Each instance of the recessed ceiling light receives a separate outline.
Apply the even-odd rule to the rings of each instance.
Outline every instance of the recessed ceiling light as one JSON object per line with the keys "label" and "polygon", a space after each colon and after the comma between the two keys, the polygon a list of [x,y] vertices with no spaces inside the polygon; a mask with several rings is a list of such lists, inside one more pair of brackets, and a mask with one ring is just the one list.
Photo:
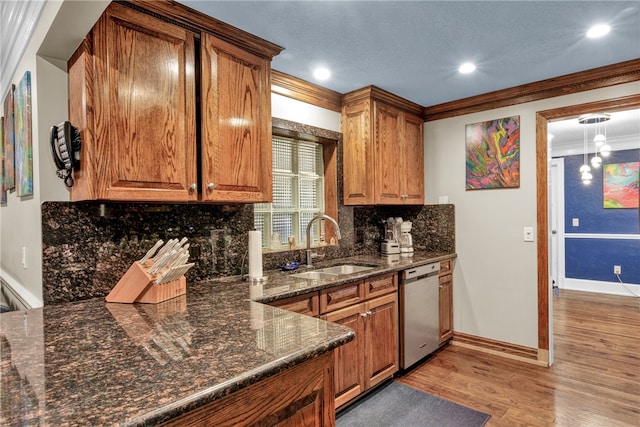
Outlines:
{"label": "recessed ceiling light", "polygon": [[476,66],[472,63],[467,62],[467,63],[462,64],[459,68],[458,71],[463,74],[468,74],[473,72],[476,68]]}
{"label": "recessed ceiling light", "polygon": [[322,67],[318,67],[320,68],[315,69],[313,73],[314,77],[318,80],[323,81],[329,79],[331,75],[331,73],[329,69]]}
{"label": "recessed ceiling light", "polygon": [[598,24],[591,27],[586,34],[588,38],[599,38],[604,36],[610,32],[611,28],[609,25],[603,24]]}

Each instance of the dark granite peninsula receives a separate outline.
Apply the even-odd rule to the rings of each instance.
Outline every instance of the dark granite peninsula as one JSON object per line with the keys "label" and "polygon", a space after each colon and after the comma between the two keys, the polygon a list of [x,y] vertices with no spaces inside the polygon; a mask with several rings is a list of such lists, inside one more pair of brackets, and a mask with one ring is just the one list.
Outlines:
{"label": "dark granite peninsula", "polygon": [[[321,379],[298,380],[298,372],[306,366],[314,366],[328,377],[333,375],[333,349],[351,341],[355,334],[349,328],[263,304],[356,280],[456,257],[454,252],[417,252],[411,257],[390,258],[378,255],[360,255],[318,263],[315,267],[341,263],[364,264],[374,267],[369,270],[322,280],[297,279],[291,272],[267,270],[268,280],[260,284],[250,284],[235,276],[188,284],[186,295],[157,304],[125,304],[107,303],[101,298],[51,305],[22,312],[8,312],[0,315],[1,374],[0,379],[1,402],[0,425],[154,425],[172,422],[216,405],[248,391],[268,389],[267,396],[288,395],[272,391],[277,387],[320,383]],[[333,379],[328,391],[313,391],[314,396],[323,395],[328,404],[319,406],[333,418]],[[233,403],[240,408],[242,403],[252,405],[255,401],[242,398]],[[296,381],[286,382],[288,373],[294,373]]]}
{"label": "dark granite peninsula", "polygon": [[[1,425],[156,425],[212,405],[248,390],[259,389],[264,384],[279,382],[281,376],[322,360],[332,363],[331,350],[353,339],[353,331],[342,326],[250,301],[248,283],[205,282],[188,286],[187,294],[158,304],[108,304],[101,298],[44,307],[23,312],[12,312],[0,314],[1,376]],[[326,410],[332,411],[333,405],[327,405]]]}

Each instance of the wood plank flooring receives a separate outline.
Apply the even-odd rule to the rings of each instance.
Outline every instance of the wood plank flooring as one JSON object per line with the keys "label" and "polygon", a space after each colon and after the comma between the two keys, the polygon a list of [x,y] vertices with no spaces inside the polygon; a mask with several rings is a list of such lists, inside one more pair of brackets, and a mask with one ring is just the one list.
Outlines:
{"label": "wood plank flooring", "polygon": [[549,368],[503,358],[453,345],[449,345],[408,373],[398,378],[399,382],[491,415],[487,427],[542,426],[592,427],[640,426],[640,298],[561,290],[560,295],[554,298],[554,337],[555,364]]}

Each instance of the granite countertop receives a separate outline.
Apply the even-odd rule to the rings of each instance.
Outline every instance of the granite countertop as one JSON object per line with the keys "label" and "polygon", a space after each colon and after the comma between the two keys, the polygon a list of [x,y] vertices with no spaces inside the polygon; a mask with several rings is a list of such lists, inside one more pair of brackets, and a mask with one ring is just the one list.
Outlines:
{"label": "granite countertop", "polygon": [[0,314],[0,393],[1,402],[0,425],[154,425],[172,418],[329,351],[352,340],[355,335],[351,329],[266,305],[256,301],[267,302],[316,290],[372,275],[399,270],[456,256],[442,253],[417,253],[412,257],[393,262],[382,256],[361,256],[335,260],[325,264],[355,263],[376,266],[368,271],[320,281],[293,278],[289,272],[268,271],[269,279],[260,285],[250,284],[235,277],[188,285],[186,295],[157,304],[128,304],[106,303],[103,298]]}
{"label": "granite countertop", "polygon": [[[256,282],[250,286],[251,300],[267,303],[280,299],[303,294],[376,275],[399,271],[426,264],[456,257],[456,253],[434,252],[416,252],[411,256],[399,256],[361,255],[342,258],[325,262],[319,261],[314,262],[314,266],[310,268],[303,264],[295,271],[268,271],[268,278],[264,283]],[[342,264],[352,264],[372,267],[370,270],[321,279],[312,279],[296,278],[294,274],[329,266],[340,265]],[[236,281],[240,280],[235,277],[219,280]]]}

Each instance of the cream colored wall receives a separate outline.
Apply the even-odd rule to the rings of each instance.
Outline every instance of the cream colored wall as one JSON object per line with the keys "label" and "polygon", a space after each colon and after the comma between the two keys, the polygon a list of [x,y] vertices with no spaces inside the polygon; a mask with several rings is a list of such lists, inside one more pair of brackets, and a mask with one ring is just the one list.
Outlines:
{"label": "cream colored wall", "polygon": [[[40,98],[41,93],[38,89],[39,75],[38,63],[36,53],[50,26],[61,4],[51,2],[45,6],[38,24],[13,77],[12,81],[15,85],[28,69],[31,73],[32,93],[32,115],[33,125],[32,129],[33,155],[33,196],[18,198],[15,192],[8,194],[6,206],[0,207],[0,231],[2,236],[0,258],[0,271],[3,279],[11,286],[32,306],[42,306],[41,282],[42,270],[41,262],[42,256],[40,202],[42,195],[42,188],[40,184],[46,178],[42,175],[40,158],[43,148],[39,141],[47,136],[42,134],[41,117],[41,106],[50,101],[46,97]],[[26,252],[26,269],[22,265],[23,247]]]}
{"label": "cream colored wall", "polygon": [[[49,139],[50,127],[67,119],[67,83],[66,62],[106,6],[109,1],[74,1],[47,1],[34,32],[13,76],[12,83],[17,83],[28,69],[31,73],[32,95],[33,180],[34,186],[33,196],[18,198],[15,192],[9,194],[7,204],[0,209],[0,275],[32,307],[42,306],[42,256],[41,203],[45,201],[64,201],[69,199],[68,192],[61,180],[57,178],[50,152]],[[22,259],[23,247],[26,252],[26,268],[23,267]]]}
{"label": "cream colored wall", "polygon": [[340,113],[312,105],[276,94],[272,93],[271,99],[272,103],[272,116],[274,117],[305,124],[333,131],[340,132]]}
{"label": "cream colored wall", "polygon": [[[536,231],[536,127],[535,116],[538,111],[640,93],[640,82],[618,86],[425,123],[425,182],[426,200],[428,204],[439,203],[439,196],[447,196],[449,202],[455,204],[456,219],[456,249],[458,256],[454,273],[454,331],[536,348],[538,344],[537,283],[537,243],[523,241],[523,227],[532,226]],[[521,172],[520,189],[509,189],[465,191],[465,125],[514,115],[520,115]]]}

